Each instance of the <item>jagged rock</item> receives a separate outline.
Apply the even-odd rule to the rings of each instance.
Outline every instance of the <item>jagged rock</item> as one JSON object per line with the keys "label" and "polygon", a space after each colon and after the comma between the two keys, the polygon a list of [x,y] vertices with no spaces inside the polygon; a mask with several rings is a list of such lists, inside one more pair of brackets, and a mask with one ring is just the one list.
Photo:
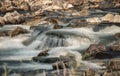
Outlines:
{"label": "jagged rock", "polygon": [[120,71],[113,71],[111,72],[106,72],[101,76],[120,76]]}
{"label": "jagged rock", "polygon": [[119,59],[115,59],[114,61],[114,59],[110,61],[108,65],[106,65],[108,70],[120,70],[120,60]]}
{"label": "jagged rock", "polygon": [[20,27],[18,27],[13,30],[9,32],[9,36],[12,37],[16,36],[20,34],[28,33],[28,31],[27,30]]}
{"label": "jagged rock", "polygon": [[0,17],[0,27],[4,25],[5,23],[4,18],[2,17]]}
{"label": "jagged rock", "polygon": [[4,19],[6,23],[10,23],[14,24],[23,22],[24,21],[24,17],[20,15],[17,11],[15,11],[11,13],[6,13],[4,17]]}
{"label": "jagged rock", "polygon": [[110,50],[116,52],[120,52],[120,44],[119,43],[115,43],[117,44],[114,44],[110,46]]}

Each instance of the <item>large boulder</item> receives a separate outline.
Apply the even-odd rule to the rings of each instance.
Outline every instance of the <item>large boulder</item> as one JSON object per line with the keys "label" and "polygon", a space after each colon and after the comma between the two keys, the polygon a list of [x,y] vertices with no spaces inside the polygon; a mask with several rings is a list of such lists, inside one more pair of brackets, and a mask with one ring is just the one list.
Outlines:
{"label": "large boulder", "polygon": [[15,11],[11,13],[6,13],[4,17],[4,19],[6,23],[10,23],[14,24],[24,22],[24,17],[20,15],[17,11]]}

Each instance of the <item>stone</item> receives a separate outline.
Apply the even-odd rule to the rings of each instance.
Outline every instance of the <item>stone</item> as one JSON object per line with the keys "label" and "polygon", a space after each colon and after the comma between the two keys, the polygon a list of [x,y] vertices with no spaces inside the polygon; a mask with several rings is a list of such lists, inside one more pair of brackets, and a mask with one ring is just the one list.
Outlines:
{"label": "stone", "polygon": [[112,18],[112,22],[116,23],[120,23],[120,15],[115,15],[113,19]]}
{"label": "stone", "polygon": [[113,36],[117,39],[120,39],[120,33],[117,33]]}
{"label": "stone", "polygon": [[5,23],[4,18],[2,17],[0,17],[0,27],[4,25]]}
{"label": "stone", "polygon": [[112,21],[114,17],[114,15],[109,13],[110,14],[106,14],[103,18],[102,16],[102,20],[106,22],[107,21],[108,22],[112,22]]}
{"label": "stone", "polygon": [[10,23],[14,24],[24,22],[24,17],[20,15],[17,11],[15,11],[11,13],[7,13],[4,15],[4,19],[6,23]]}
{"label": "stone", "polygon": [[85,54],[91,55],[99,52],[103,52],[106,51],[106,47],[102,45],[96,44],[91,44],[87,50],[86,49]]}
{"label": "stone", "polygon": [[108,70],[120,70],[120,60],[118,59],[113,60],[115,59],[112,60],[108,62],[110,63],[107,65],[106,65]]}
{"label": "stone", "polygon": [[116,52],[120,52],[120,44],[118,43],[116,43],[110,46],[110,51]]}
{"label": "stone", "polygon": [[16,36],[20,34],[24,34],[29,32],[27,30],[20,27],[18,27],[13,30],[9,32],[9,36],[12,37]]}

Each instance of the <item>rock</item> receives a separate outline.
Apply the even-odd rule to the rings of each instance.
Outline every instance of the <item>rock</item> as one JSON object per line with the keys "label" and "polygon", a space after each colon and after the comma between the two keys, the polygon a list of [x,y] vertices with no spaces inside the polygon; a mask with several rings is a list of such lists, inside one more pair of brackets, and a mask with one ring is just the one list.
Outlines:
{"label": "rock", "polygon": [[108,65],[106,65],[108,70],[120,70],[120,60],[119,59],[115,59],[114,61],[114,59],[110,61]]}
{"label": "rock", "polygon": [[88,18],[86,21],[90,23],[94,23],[92,24],[97,23],[103,22],[99,19],[101,18],[93,17],[95,18]]}
{"label": "rock", "polygon": [[106,51],[106,47],[102,45],[93,44],[92,43],[86,51],[85,50],[85,55],[89,55],[90,56],[95,54],[99,52],[103,52]]}
{"label": "rock", "polygon": [[120,15],[115,15],[113,19],[112,18],[112,22],[116,23],[120,23]]}
{"label": "rock", "polygon": [[3,13],[5,12],[12,11],[14,10],[14,6],[13,8],[12,4],[10,0],[6,0],[1,2],[0,3],[1,8],[0,6],[0,12],[4,12]]}
{"label": "rock", "polygon": [[100,75],[96,73],[96,72],[91,69],[88,69],[87,71],[86,69],[85,76],[100,76]]}
{"label": "rock", "polygon": [[60,60],[59,59],[58,57],[44,57],[36,56],[38,57],[33,57],[32,60],[36,62],[45,63],[54,63]]}
{"label": "rock", "polygon": [[120,52],[120,44],[118,43],[114,44],[110,46],[110,51],[116,52]]}
{"label": "rock", "polygon": [[11,13],[6,13],[4,17],[4,19],[6,23],[10,23],[14,24],[23,22],[24,21],[24,17],[20,15],[17,11],[15,11]]}
{"label": "rock", "polygon": [[28,33],[28,31],[27,30],[20,27],[18,27],[13,30],[9,32],[9,36],[12,37],[16,36],[20,34]]}
{"label": "rock", "polygon": [[7,36],[9,36],[8,31],[0,31],[0,37]]}
{"label": "rock", "polygon": [[30,11],[30,7],[28,3],[24,1],[20,4],[16,6],[18,7],[17,8],[24,11]]}
{"label": "rock", "polygon": [[120,39],[120,33],[117,33],[113,36],[115,36],[115,38]]}
{"label": "rock", "polygon": [[0,27],[4,25],[5,23],[4,18],[2,17],[0,17]]}
{"label": "rock", "polygon": [[114,71],[110,72],[106,72],[101,76],[119,76],[120,75],[120,71]]}
{"label": "rock", "polygon": [[102,16],[102,20],[106,22],[107,21],[108,22],[112,22],[112,21],[114,17],[114,15],[109,13],[110,14],[108,14],[103,17]]}
{"label": "rock", "polygon": [[48,54],[49,49],[46,49],[46,50],[39,53],[38,56],[38,57],[42,56],[46,56],[50,54]]}
{"label": "rock", "polygon": [[52,66],[54,70],[59,68],[60,69],[69,68],[73,67],[77,67],[77,63],[74,57],[75,56],[60,56],[59,58],[59,62],[53,63]]}

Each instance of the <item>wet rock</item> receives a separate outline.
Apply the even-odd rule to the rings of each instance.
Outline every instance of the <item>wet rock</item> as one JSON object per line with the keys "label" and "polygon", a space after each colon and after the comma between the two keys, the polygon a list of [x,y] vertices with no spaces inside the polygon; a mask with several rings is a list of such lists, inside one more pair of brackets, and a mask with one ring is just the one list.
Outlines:
{"label": "wet rock", "polygon": [[67,68],[76,67],[77,65],[77,63],[74,57],[75,56],[60,56],[59,58],[59,62],[53,63],[52,66],[54,70],[59,69],[63,69]]}
{"label": "wet rock", "polygon": [[111,60],[107,66],[107,69],[110,70],[120,70],[120,60],[118,59],[115,59]]}
{"label": "wet rock", "polygon": [[113,71],[111,72],[106,72],[102,75],[105,76],[119,76],[120,75],[120,71]]}
{"label": "wet rock", "polygon": [[38,56],[40,57],[41,56],[45,56],[50,55],[48,53],[49,49],[46,49],[46,50],[39,53]]}
{"label": "wet rock", "polygon": [[23,22],[24,21],[24,17],[20,15],[17,11],[15,11],[11,13],[6,13],[4,17],[4,19],[6,23],[10,23],[14,24]]}
{"label": "wet rock", "polygon": [[91,56],[96,54],[100,52],[105,52],[106,51],[106,47],[102,45],[93,44],[92,43],[86,51],[85,51],[84,55]]}
{"label": "wet rock", "polygon": [[114,38],[120,39],[120,33],[118,33],[114,35],[116,37]]}
{"label": "wet rock", "polygon": [[44,57],[36,56],[38,57],[33,57],[32,60],[36,62],[45,63],[53,63],[59,61],[59,58],[57,57]]}
{"label": "wet rock", "polygon": [[13,30],[9,32],[9,36],[12,37],[16,36],[20,34],[24,34],[29,32],[27,30],[20,27],[18,27]]}
{"label": "wet rock", "polygon": [[0,31],[0,37],[7,36],[9,36],[8,31]]}
{"label": "wet rock", "polygon": [[110,46],[110,51],[119,52],[120,52],[120,44],[118,43],[114,44]]}
{"label": "wet rock", "polygon": [[2,17],[0,17],[0,27],[4,25],[5,23],[4,18]]}

